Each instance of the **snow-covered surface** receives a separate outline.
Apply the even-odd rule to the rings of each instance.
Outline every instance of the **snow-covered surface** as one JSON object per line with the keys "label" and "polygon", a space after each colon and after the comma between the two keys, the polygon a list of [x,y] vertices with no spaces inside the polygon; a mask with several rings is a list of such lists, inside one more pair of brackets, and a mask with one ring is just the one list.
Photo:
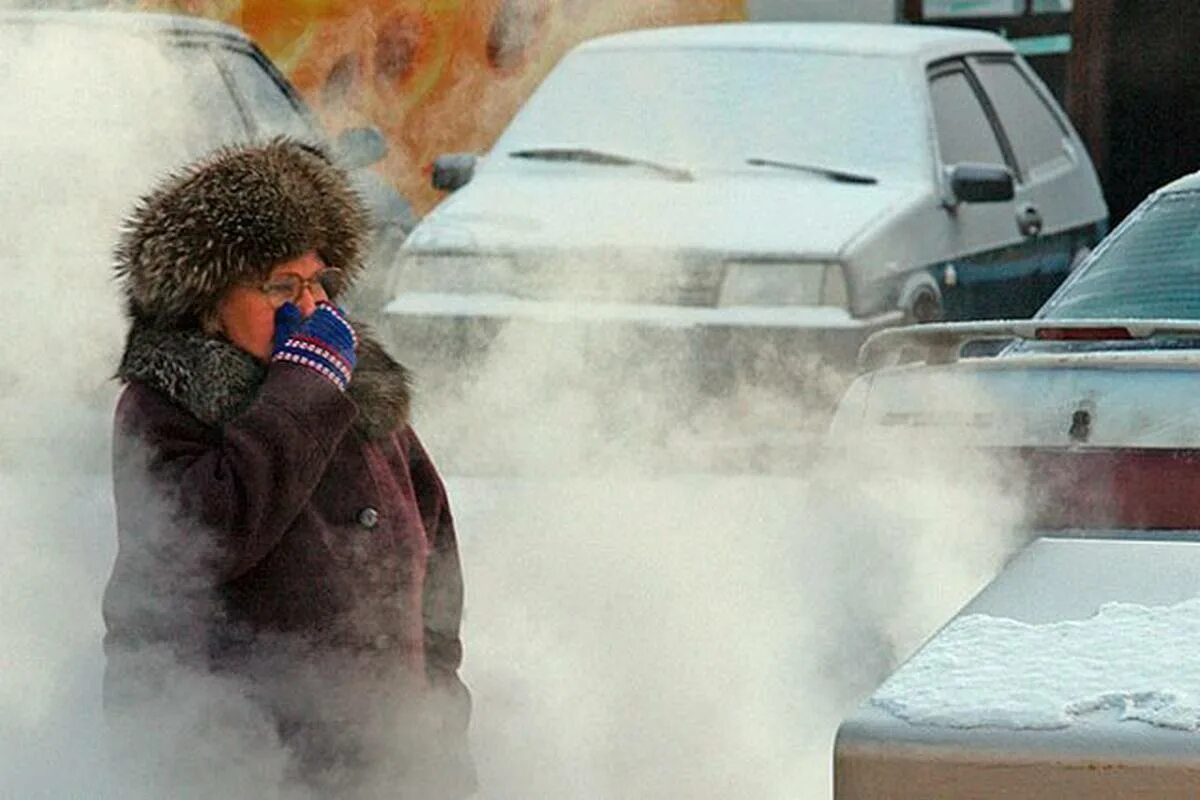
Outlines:
{"label": "snow-covered surface", "polygon": [[[647,247],[708,250],[721,253],[790,254],[798,258],[837,258],[845,246],[868,226],[910,202],[933,201],[933,184],[893,183],[871,186],[838,184],[821,177],[774,168],[758,168],[750,174],[700,174],[695,182],[674,182],[640,168],[569,164],[540,164],[524,162],[520,169],[498,168],[482,171],[470,185],[450,197],[417,226],[406,245],[412,249],[465,248],[483,250],[606,247],[632,249]],[[851,171],[861,164],[834,164]]]}
{"label": "snow-covered surface", "polygon": [[757,157],[841,169],[879,177],[933,182],[933,151],[927,111],[927,78],[919,65],[857,55],[775,50],[668,48],[588,51],[570,55],[556,66],[505,129],[480,173],[514,166],[506,154],[531,148],[580,146],[695,170],[749,168],[745,159]]}
{"label": "snow-covered surface", "polygon": [[557,301],[531,301],[504,295],[492,294],[405,293],[398,296],[385,307],[385,313],[402,316],[486,317],[504,319],[522,319],[556,323],[563,322],[611,321],[637,323],[667,328],[682,328],[705,325],[721,325],[743,327],[763,327],[860,329],[877,320],[868,321],[854,318],[846,310],[832,307],[756,307],[704,308],[646,304],[580,303]]}
{"label": "snow-covered surface", "polygon": [[1184,731],[1200,730],[1200,609],[1200,597],[1170,606],[1152,607],[1128,603],[1107,603],[1090,619],[1033,624],[981,614],[958,617],[895,674],[872,696],[871,703],[915,724],[965,728],[1058,729],[1085,722],[1090,715],[1115,712],[1119,721],[1137,721]]}

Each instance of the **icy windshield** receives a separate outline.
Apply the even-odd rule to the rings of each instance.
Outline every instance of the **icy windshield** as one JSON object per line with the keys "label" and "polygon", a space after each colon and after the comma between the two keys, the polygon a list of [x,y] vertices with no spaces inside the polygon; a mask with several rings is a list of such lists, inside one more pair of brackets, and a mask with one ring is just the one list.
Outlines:
{"label": "icy windshield", "polygon": [[1160,195],[1145,207],[1106,244],[1046,305],[1039,317],[1051,319],[1135,318],[1200,320],[1200,191],[1179,191]]}
{"label": "icy windshield", "polygon": [[[787,51],[689,48],[584,51],[568,56],[536,92],[497,143],[494,154],[543,148],[584,148],[685,168],[745,169],[747,159],[769,159],[875,176],[925,180],[931,172],[920,94],[908,79],[907,62],[891,58]],[[787,174],[764,169],[764,174]]]}

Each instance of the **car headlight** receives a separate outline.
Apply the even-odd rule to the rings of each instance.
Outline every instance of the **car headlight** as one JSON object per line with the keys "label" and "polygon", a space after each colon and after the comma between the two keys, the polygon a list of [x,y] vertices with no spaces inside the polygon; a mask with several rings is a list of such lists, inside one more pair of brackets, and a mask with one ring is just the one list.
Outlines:
{"label": "car headlight", "polygon": [[398,262],[394,283],[392,287],[393,294],[416,292],[441,293],[503,293],[511,291],[515,281],[513,260],[505,257],[468,254],[438,253],[424,253],[408,251]]}
{"label": "car headlight", "polygon": [[840,264],[824,262],[756,262],[746,261],[728,263],[719,299],[719,306],[833,306],[845,308],[849,300],[844,272]]}

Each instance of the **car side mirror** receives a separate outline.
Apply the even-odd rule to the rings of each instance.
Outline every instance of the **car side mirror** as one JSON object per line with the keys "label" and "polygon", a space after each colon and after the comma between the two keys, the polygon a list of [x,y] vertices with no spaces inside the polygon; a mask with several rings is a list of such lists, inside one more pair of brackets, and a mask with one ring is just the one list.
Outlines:
{"label": "car side mirror", "polygon": [[359,169],[376,163],[384,158],[387,153],[387,142],[382,132],[377,127],[357,127],[343,130],[337,137],[334,146],[337,158],[347,169]]}
{"label": "car side mirror", "polygon": [[464,186],[472,180],[478,161],[478,156],[473,153],[454,153],[440,155],[434,160],[432,168],[431,181],[433,188],[443,191],[452,192]]}
{"label": "car side mirror", "polygon": [[952,195],[956,202],[975,203],[1004,202],[1014,198],[1014,179],[1008,168],[997,165],[962,163],[949,168],[949,182]]}

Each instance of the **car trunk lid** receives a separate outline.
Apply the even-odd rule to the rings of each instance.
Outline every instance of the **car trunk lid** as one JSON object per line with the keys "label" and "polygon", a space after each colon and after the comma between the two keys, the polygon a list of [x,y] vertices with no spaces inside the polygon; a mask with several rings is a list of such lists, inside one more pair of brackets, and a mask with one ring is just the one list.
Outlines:
{"label": "car trunk lid", "polygon": [[[836,439],[899,437],[910,443],[978,449],[995,456],[996,466],[1022,485],[1030,523],[1043,528],[1200,529],[1200,465],[1200,405],[1194,400],[1200,373],[1200,344],[1187,338],[1200,335],[1196,323],[1105,321],[1055,323],[1023,322],[936,326],[882,334],[864,347],[862,357],[869,361],[895,353],[895,347],[916,347],[928,363],[880,370],[860,377],[848,392],[832,423]],[[1009,336],[1025,342],[994,358],[959,358],[962,347],[996,336]]]}

